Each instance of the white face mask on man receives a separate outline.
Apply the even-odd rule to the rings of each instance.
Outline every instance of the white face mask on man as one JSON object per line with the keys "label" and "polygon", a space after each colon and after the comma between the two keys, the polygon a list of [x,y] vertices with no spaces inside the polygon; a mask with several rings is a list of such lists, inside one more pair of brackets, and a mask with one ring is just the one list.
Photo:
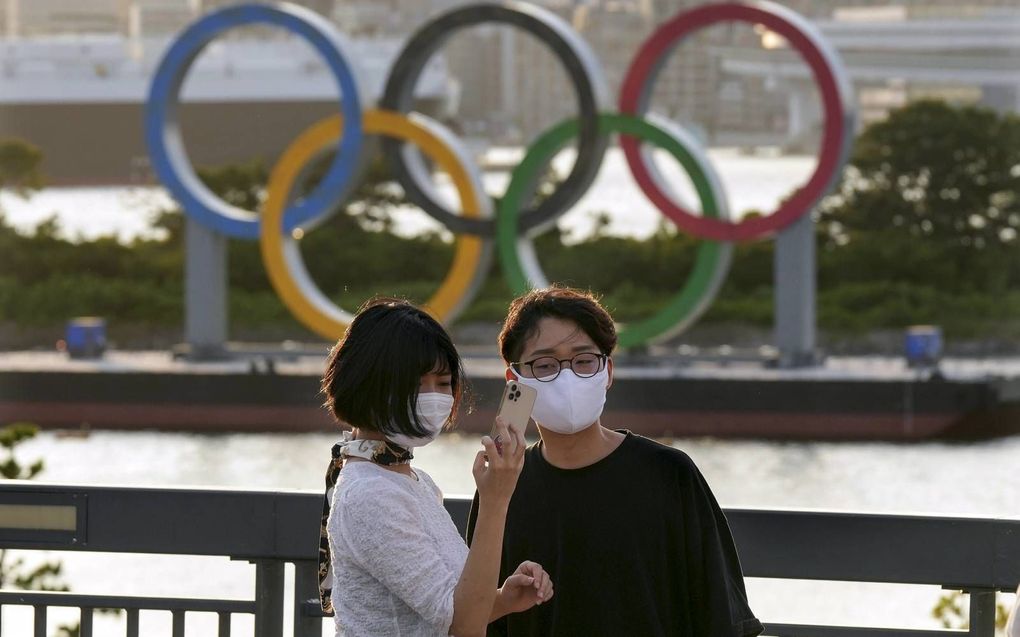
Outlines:
{"label": "white face mask on man", "polygon": [[579,377],[569,369],[563,369],[555,379],[546,383],[533,378],[519,377],[519,382],[538,391],[537,397],[532,416],[535,421],[544,428],[560,434],[572,434],[585,430],[599,420],[605,405],[609,377],[607,364],[596,375],[586,378]]}
{"label": "white face mask on man", "polygon": [[387,434],[387,439],[400,446],[406,448],[422,447],[434,441],[451,416],[455,401],[452,395],[436,392],[419,393],[416,403],[415,411],[418,422],[422,424],[428,432],[425,436],[415,437],[404,434]]}

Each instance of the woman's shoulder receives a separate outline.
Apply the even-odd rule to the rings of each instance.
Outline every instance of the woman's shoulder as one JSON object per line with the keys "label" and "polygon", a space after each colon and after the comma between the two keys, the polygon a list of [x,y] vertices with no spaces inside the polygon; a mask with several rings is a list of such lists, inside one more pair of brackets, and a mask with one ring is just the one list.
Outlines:
{"label": "woman's shoulder", "polygon": [[350,546],[376,543],[382,538],[392,539],[420,533],[424,527],[436,523],[436,511],[443,507],[435,486],[424,472],[416,470],[419,479],[375,466],[365,466],[361,462],[342,468],[333,498],[326,527],[333,538],[342,538]]}
{"label": "woman's shoulder", "polygon": [[359,507],[368,506],[375,508],[387,500],[400,500],[413,497],[413,493],[408,488],[410,481],[409,477],[394,473],[368,462],[350,462],[340,471],[334,498],[334,506],[349,507]]}
{"label": "woman's shoulder", "polygon": [[414,471],[420,481],[439,497],[440,499],[444,496],[441,490],[429,474],[423,470],[419,469],[415,469]]}

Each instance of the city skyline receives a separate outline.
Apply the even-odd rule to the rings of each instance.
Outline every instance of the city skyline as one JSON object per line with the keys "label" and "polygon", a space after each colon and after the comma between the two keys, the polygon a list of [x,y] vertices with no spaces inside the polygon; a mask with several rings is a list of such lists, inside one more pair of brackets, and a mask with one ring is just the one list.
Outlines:
{"label": "city skyline", "polygon": [[[918,98],[933,97],[956,103],[977,103],[1005,112],[1020,111],[1020,11],[1004,0],[977,2],[866,2],[786,0],[786,6],[806,13],[840,52],[854,82],[861,125],[885,117],[890,110]],[[87,111],[75,104],[141,104],[149,74],[170,38],[205,11],[234,3],[223,0],[0,0],[0,21],[5,70],[0,93],[0,111],[7,123],[0,134],[18,135],[17,123],[37,118],[46,108],[66,106],[80,115]],[[805,65],[775,34],[743,24],[711,27],[689,37],[661,68],[652,98],[652,108],[685,127],[710,146],[778,147],[793,153],[813,154],[817,144],[822,110]],[[501,25],[480,25],[459,31],[435,54],[426,90],[429,113],[467,137],[502,145],[521,145],[576,111],[576,98],[558,59],[531,36]],[[270,29],[253,29],[233,34],[200,57],[185,89],[205,102],[226,104],[264,100],[305,105],[298,111],[329,109],[335,88],[320,60],[299,40]],[[633,55],[656,27],[678,11],[702,4],[688,0],[541,0],[537,2],[567,21],[591,47],[604,69],[612,104]],[[402,41],[431,15],[464,3],[456,0],[304,0],[299,3],[327,17],[357,45],[358,58],[374,101]],[[129,159],[111,161],[134,165],[145,158],[138,147]],[[24,124],[31,130],[51,130],[49,121]],[[272,155],[279,151],[259,145],[255,151]]]}

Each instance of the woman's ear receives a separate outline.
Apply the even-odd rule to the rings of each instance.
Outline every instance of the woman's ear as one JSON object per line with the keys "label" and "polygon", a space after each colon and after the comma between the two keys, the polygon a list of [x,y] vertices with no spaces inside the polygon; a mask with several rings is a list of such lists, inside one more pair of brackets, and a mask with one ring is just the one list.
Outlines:
{"label": "woman's ear", "polygon": [[507,366],[505,373],[505,379],[508,381],[514,380],[518,380],[517,375],[515,374],[510,366]]}
{"label": "woman's ear", "polygon": [[613,360],[611,357],[607,359],[607,364],[606,362],[607,367],[608,377],[607,390],[612,386],[613,382]]}

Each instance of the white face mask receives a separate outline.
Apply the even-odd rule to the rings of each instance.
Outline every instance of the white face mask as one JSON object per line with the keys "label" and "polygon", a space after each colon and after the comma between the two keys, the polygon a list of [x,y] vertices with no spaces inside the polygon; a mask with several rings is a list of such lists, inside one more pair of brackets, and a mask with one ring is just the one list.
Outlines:
{"label": "white face mask", "polygon": [[419,393],[417,400],[415,411],[418,420],[428,432],[427,436],[414,437],[403,434],[387,434],[387,439],[404,448],[422,447],[432,442],[436,438],[451,416],[455,401],[452,395],[435,392]]}
{"label": "white face mask", "polygon": [[587,428],[598,421],[605,405],[608,380],[608,365],[594,376],[587,378],[580,378],[569,369],[563,369],[553,381],[543,382],[533,378],[518,378],[519,382],[538,391],[537,398],[532,415],[535,421],[544,428],[563,434],[574,434]]}

